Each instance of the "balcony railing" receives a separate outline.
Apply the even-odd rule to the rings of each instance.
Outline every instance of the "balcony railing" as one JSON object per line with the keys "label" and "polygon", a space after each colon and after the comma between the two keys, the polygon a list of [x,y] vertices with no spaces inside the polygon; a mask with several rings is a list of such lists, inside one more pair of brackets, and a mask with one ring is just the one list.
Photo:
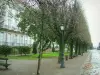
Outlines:
{"label": "balcony railing", "polygon": [[0,25],[1,28],[5,28],[9,30],[19,31],[21,30],[17,27],[15,27],[7,25],[2,25],[1,27]]}
{"label": "balcony railing", "polygon": [[0,41],[0,45],[4,45],[13,46],[32,46],[32,44],[26,44],[28,43],[22,44],[24,43],[19,43],[7,42]]}

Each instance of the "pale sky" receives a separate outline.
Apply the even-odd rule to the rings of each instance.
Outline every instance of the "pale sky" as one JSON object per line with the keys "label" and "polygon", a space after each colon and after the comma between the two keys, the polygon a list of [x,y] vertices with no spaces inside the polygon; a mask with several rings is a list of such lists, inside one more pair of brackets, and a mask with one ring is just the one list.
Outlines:
{"label": "pale sky", "polygon": [[92,40],[94,46],[98,46],[98,44],[100,41],[100,0],[81,0],[83,5],[84,11],[86,15],[88,22],[89,27]]}

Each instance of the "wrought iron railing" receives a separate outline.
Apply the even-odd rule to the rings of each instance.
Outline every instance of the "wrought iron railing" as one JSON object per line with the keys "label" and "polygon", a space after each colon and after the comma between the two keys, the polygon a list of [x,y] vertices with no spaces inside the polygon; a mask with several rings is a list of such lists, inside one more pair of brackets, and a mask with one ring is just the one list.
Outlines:
{"label": "wrought iron railing", "polygon": [[8,42],[0,41],[0,45],[4,45],[15,46],[32,46],[32,44],[22,43],[18,43]]}

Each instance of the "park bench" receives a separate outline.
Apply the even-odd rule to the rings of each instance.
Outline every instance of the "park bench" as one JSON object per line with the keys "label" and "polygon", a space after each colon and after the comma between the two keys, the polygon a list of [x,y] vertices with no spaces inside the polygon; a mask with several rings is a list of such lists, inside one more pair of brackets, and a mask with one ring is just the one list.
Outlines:
{"label": "park bench", "polygon": [[7,67],[11,64],[8,64],[7,60],[8,62],[8,58],[0,58],[0,66],[4,66],[7,70],[9,68]]}

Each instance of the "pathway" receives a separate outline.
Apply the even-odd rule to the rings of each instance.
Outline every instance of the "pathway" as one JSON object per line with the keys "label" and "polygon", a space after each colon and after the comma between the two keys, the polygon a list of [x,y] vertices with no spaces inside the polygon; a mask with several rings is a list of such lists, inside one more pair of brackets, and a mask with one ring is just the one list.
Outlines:
{"label": "pathway", "polygon": [[[85,52],[84,56],[80,56],[73,58],[75,59],[70,59],[67,61],[65,61],[65,64],[66,68],[62,69],[61,69],[58,67],[61,65],[57,64],[57,58],[47,59],[43,59],[41,65],[41,72],[40,70],[41,74],[42,75],[80,75],[80,69],[82,65],[86,59],[88,54],[86,53]],[[36,75],[37,64],[37,60],[11,60],[12,65],[9,67],[9,70],[0,70],[0,75]]]}
{"label": "pathway", "polygon": [[100,54],[98,50],[92,50],[91,49],[90,54],[85,62],[82,67],[81,74],[82,75],[100,75]]}

